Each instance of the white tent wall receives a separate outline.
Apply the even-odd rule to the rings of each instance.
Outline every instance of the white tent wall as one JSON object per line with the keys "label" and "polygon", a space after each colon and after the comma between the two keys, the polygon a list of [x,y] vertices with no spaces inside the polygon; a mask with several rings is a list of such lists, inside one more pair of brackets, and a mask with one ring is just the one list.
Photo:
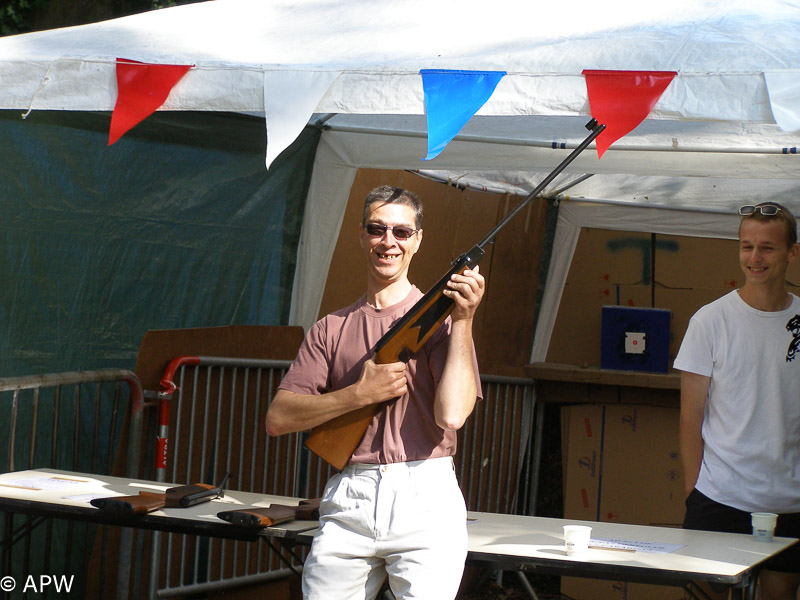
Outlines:
{"label": "white tent wall", "polygon": [[357,169],[345,163],[330,142],[330,136],[324,131],[317,148],[300,237],[289,320],[291,325],[302,325],[307,330],[317,319],[330,263],[341,226],[350,191]]}

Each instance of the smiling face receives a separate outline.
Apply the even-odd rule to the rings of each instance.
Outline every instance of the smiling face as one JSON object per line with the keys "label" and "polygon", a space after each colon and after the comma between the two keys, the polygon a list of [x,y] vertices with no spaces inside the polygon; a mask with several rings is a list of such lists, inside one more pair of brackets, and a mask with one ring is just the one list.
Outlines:
{"label": "smiling face", "polygon": [[785,276],[788,264],[796,259],[798,254],[798,244],[791,245],[787,244],[786,228],[782,223],[776,220],[762,221],[751,219],[744,219],[741,224],[739,235],[739,250],[740,266],[745,276],[747,286],[783,286],[785,282]]}
{"label": "smiling face", "polygon": [[420,247],[422,236],[422,229],[418,231],[406,240],[398,240],[391,230],[387,230],[380,236],[372,236],[367,233],[365,225],[376,224],[394,227],[404,227],[415,230],[415,213],[412,207],[405,204],[392,203],[388,204],[377,202],[370,206],[364,225],[360,226],[360,243],[367,256],[370,285],[382,288],[399,281],[407,280],[407,275],[411,260]]}

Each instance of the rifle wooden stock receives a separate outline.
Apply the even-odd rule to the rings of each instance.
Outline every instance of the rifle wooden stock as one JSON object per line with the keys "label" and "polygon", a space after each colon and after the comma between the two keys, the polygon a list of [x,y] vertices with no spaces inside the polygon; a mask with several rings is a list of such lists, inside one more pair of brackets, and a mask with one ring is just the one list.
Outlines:
{"label": "rifle wooden stock", "polygon": [[199,503],[208,501],[222,494],[222,489],[216,486],[200,483],[170,488],[163,493],[142,491],[137,495],[122,496],[91,499],[90,504],[95,507],[108,512],[112,512],[121,516],[140,515],[164,508],[185,508]]}
{"label": "rifle wooden stock", "polygon": [[[462,272],[478,263],[484,255],[482,248],[494,239],[497,233],[531,200],[540,195],[545,188],[567,166],[606,128],[593,119],[585,126],[591,133],[522,201],[480,242],[467,253],[460,256],[453,264],[452,268],[403,316],[379,341],[375,348],[375,361],[380,364],[395,362],[399,360],[406,362],[420,349],[452,311],[454,302],[442,294],[452,274]],[[382,405],[376,403],[339,416],[312,429],[305,442],[307,448],[338,469],[344,468],[361,440],[370,422]]]}
{"label": "rifle wooden stock", "polygon": [[[452,275],[473,267],[482,259],[484,251],[476,245],[469,252],[458,257],[449,270],[377,343],[374,350],[374,361],[380,365],[400,361],[406,362],[425,344],[453,310],[454,301],[442,294]],[[343,469],[361,440],[370,422],[383,404],[373,404],[342,415],[312,429],[305,442],[307,448],[338,469]]]}
{"label": "rifle wooden stock", "polygon": [[134,495],[91,499],[90,504],[97,508],[120,516],[143,515],[163,508],[165,504],[165,494],[159,493],[142,491],[138,495]]}
{"label": "rifle wooden stock", "polygon": [[320,498],[302,501],[296,506],[273,504],[265,508],[256,508],[224,511],[217,513],[217,517],[238,526],[254,529],[259,529],[295,520],[315,520],[319,518]]}

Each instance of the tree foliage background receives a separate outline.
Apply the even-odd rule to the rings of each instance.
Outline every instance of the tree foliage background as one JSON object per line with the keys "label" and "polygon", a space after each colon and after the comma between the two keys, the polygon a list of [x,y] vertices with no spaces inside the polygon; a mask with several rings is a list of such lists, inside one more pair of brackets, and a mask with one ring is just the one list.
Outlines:
{"label": "tree foliage background", "polygon": [[0,7],[0,35],[8,35],[55,28],[86,24],[172,6],[197,2],[199,0],[3,0]]}

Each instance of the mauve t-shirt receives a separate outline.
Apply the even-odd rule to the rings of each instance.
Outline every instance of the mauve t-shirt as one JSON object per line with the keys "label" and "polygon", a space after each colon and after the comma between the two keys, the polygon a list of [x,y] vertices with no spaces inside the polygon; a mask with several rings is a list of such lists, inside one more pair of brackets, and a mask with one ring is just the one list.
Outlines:
{"label": "mauve t-shirt", "polygon": [[[350,459],[351,463],[385,464],[455,455],[456,448],[456,432],[443,430],[435,422],[433,407],[436,388],[445,365],[451,321],[449,316],[423,347],[407,364],[408,391],[404,396],[384,404],[371,421],[362,440]],[[316,323],[309,331],[297,356],[278,388],[300,394],[322,394],[349,386],[357,381],[364,363],[372,354],[372,349],[386,331],[424,295],[414,285],[412,290],[404,300],[390,307],[377,309],[368,304],[364,296],[349,307],[333,312]],[[473,366],[480,400],[481,390],[477,361],[473,347]]]}

